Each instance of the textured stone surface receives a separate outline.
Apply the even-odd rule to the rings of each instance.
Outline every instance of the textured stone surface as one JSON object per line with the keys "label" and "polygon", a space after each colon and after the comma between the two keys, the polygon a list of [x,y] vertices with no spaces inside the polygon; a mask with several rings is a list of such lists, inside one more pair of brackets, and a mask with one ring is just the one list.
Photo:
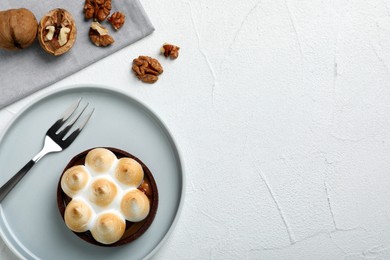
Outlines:
{"label": "textured stone surface", "polygon": [[[98,83],[125,90],[144,102],[160,115],[175,136],[185,161],[187,178],[186,198],[181,217],[174,231],[163,247],[154,255],[155,259],[390,259],[390,2],[382,0],[362,1],[277,0],[219,1],[174,0],[170,1],[141,1],[156,30],[152,35],[56,84],[49,89],[76,83]],[[158,56],[165,69],[158,82],[151,86],[140,83],[130,72],[131,60],[140,55]],[[0,111],[0,131],[22,107],[34,98],[30,97]],[[181,46],[179,58],[173,61],[159,56],[158,50],[165,41]],[[8,249],[0,244],[0,259],[13,259]]]}

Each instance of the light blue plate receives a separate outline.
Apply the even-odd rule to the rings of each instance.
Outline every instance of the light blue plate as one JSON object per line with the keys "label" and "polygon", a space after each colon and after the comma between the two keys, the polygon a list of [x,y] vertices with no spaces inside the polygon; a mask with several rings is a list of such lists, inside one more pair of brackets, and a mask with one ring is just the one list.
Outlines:
{"label": "light blue plate", "polygon": [[[184,198],[184,169],[178,149],[168,129],[156,115],[144,105],[125,93],[111,90],[102,86],[74,86],[61,89],[43,96],[21,111],[15,118],[0,138],[0,186],[4,183],[41,149],[45,132],[71,103],[81,97],[95,107],[95,111],[87,126],[71,146],[62,152],[50,154],[37,163],[34,167],[0,204],[0,235],[13,252],[21,258],[28,259],[141,259],[151,257],[164,242],[174,227],[180,213]],[[73,156],[89,148],[99,146],[109,146],[125,150],[141,159],[150,169],[157,183],[159,194],[158,210],[154,221],[146,233],[132,243],[120,247],[106,248],[92,245],[80,239],[65,226],[56,204],[56,189],[62,170]]]}

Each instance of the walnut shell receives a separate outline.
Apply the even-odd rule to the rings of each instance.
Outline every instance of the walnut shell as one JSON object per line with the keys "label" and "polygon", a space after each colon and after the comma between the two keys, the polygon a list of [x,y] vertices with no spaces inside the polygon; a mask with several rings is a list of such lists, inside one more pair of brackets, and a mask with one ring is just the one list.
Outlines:
{"label": "walnut shell", "polygon": [[35,16],[32,12],[25,8],[21,8],[19,9],[11,9],[4,11],[0,11],[0,48],[8,50],[15,50],[27,48],[29,46],[33,43],[35,39],[37,34],[38,24],[37,20]]}
{"label": "walnut shell", "polygon": [[38,33],[38,39],[41,46],[46,52],[55,56],[61,55],[69,51],[73,46],[76,40],[77,32],[76,24],[74,19],[72,15],[65,9],[58,8],[50,11],[42,18],[39,24]]}

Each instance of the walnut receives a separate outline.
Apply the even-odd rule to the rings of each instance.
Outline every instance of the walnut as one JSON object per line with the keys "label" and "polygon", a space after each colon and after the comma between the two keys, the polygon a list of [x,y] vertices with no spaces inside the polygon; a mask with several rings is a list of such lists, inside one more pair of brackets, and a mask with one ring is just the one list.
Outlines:
{"label": "walnut", "polygon": [[96,46],[101,47],[105,47],[114,43],[114,39],[108,34],[108,30],[98,22],[92,22],[89,32],[89,36],[91,40]]}
{"label": "walnut", "polygon": [[178,57],[179,53],[179,51],[180,47],[170,44],[166,43],[162,46],[161,51],[161,53],[166,57],[170,57],[172,59],[176,59]]}
{"label": "walnut", "polygon": [[135,73],[139,80],[140,80],[146,83],[155,83],[158,79],[158,74],[159,76],[162,72],[163,74],[163,69],[161,65],[158,60],[147,56],[139,56],[139,57],[133,60],[133,64],[132,69]]}
{"label": "walnut", "polygon": [[34,14],[29,10],[25,8],[21,8],[19,9],[11,9],[3,11],[0,11],[0,48],[7,50],[18,50],[23,49],[28,47],[35,41],[37,33],[38,27],[38,23],[36,18]]}
{"label": "walnut", "polygon": [[125,15],[123,13],[119,12],[114,12],[108,19],[107,17],[107,21],[110,22],[114,29],[117,30],[121,28],[125,22]]}
{"label": "walnut", "polygon": [[58,56],[63,54],[70,50],[73,46],[75,42],[77,34],[77,30],[75,22],[73,16],[67,11],[64,9],[58,8],[50,11],[42,18],[39,24],[38,33],[38,39],[41,46],[45,51],[55,56]]}
{"label": "walnut", "polygon": [[92,18],[95,20],[100,21],[100,22],[105,20],[109,15],[112,8],[111,4],[111,0],[85,0],[84,11],[86,20],[87,19],[88,20]]}

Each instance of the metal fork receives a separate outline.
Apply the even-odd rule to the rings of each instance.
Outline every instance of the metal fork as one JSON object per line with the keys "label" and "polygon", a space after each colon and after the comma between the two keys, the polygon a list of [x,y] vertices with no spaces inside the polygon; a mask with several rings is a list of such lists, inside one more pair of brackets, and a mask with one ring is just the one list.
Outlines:
{"label": "metal fork", "polygon": [[[48,130],[45,137],[43,147],[39,153],[35,156],[20,170],[3,185],[0,189],[0,203],[12,189],[26,174],[40,159],[49,153],[55,152],[59,152],[65,149],[75,140],[78,135],[82,130],[87,123],[91,116],[94,111],[94,109],[88,114],[84,118],[80,124],[80,126],[67,136],[66,136],[72,127],[84,112],[89,104],[87,104],[79,113],[75,113],[82,99],[81,97],[80,99],[67,109],[61,118],[56,121]],[[66,121],[69,121],[66,126],[64,126]],[[70,117],[75,114],[72,118]]]}

